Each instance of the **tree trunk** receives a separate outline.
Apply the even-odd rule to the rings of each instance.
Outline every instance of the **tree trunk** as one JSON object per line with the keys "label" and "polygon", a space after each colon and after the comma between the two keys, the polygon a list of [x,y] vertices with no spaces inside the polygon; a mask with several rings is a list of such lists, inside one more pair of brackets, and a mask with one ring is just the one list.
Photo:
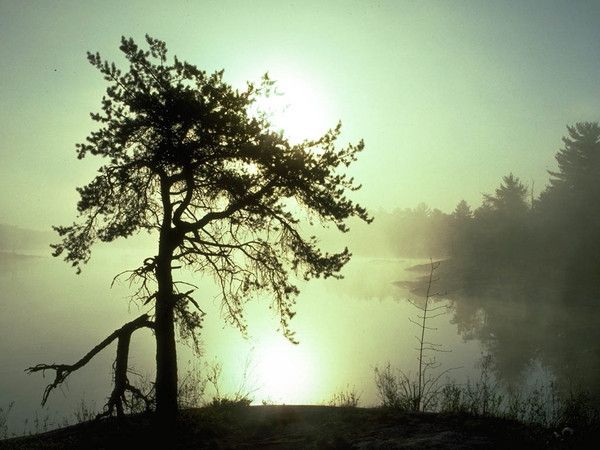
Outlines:
{"label": "tree trunk", "polygon": [[168,238],[163,240],[161,235],[161,242],[157,259],[156,274],[158,286],[158,294],[156,300],[155,319],[156,353],[156,413],[162,423],[172,423],[175,419],[178,411],[177,402],[177,360],[174,329],[174,301],[171,268],[173,249]]}

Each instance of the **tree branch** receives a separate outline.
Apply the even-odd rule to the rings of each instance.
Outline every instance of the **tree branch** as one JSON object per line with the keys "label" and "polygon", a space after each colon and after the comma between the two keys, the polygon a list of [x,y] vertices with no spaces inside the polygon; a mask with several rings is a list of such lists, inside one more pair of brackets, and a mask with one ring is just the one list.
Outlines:
{"label": "tree branch", "polygon": [[215,220],[227,218],[239,210],[261,198],[268,190],[275,186],[276,182],[276,178],[274,178],[258,190],[232,203],[225,209],[221,211],[212,211],[206,214],[200,219],[193,223],[179,221],[179,226],[182,231],[186,233],[201,229],[211,222]]}
{"label": "tree branch", "polygon": [[[95,356],[115,340],[119,339],[115,369],[115,387],[107,405],[111,410],[115,406],[120,414],[122,411],[121,406],[112,405],[114,396],[121,397],[124,393],[124,389],[129,384],[126,380],[127,360],[130,338],[132,333],[139,328],[154,328],[154,322],[150,321],[148,314],[143,314],[132,321],[127,323],[112,333],[74,364],[40,364],[27,368],[26,372],[30,374],[41,371],[44,374],[46,370],[54,370],[56,375],[54,381],[45,388],[42,400],[42,407],[47,402],[50,392],[64,382],[70,374],[84,366]],[[121,390],[123,384],[123,392],[119,396],[117,390]],[[120,381],[125,373],[125,377],[124,384]]]}

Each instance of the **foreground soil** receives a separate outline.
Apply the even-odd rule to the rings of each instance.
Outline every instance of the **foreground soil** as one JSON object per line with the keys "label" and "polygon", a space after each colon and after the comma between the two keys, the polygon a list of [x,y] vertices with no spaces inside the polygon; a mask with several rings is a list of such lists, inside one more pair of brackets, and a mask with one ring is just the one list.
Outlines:
{"label": "foreground soil", "polygon": [[247,407],[210,407],[183,411],[172,432],[161,431],[151,415],[129,416],[121,420],[111,419],[87,422],[37,435],[0,441],[0,449],[69,448],[95,449],[136,448],[166,448],[191,449],[392,449],[411,449],[566,448],[596,448],[598,433],[570,431],[563,436],[560,431],[528,426],[513,421],[457,414],[410,413],[378,408],[345,408],[321,406],[251,406]]}

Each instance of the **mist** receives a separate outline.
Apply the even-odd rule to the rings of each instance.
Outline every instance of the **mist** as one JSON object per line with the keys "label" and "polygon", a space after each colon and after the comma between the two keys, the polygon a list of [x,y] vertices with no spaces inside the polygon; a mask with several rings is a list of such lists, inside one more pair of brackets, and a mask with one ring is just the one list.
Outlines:
{"label": "mist", "polygon": [[[219,362],[227,373],[222,389],[236,390],[242,382],[251,387],[255,402],[324,403],[335,391],[350,385],[360,390],[364,404],[376,404],[378,399],[373,380],[373,368],[388,362],[414,371],[414,333],[408,320],[416,314],[409,300],[425,297],[430,259],[441,262],[435,273],[435,302],[449,307],[433,324],[438,329],[431,337],[451,351],[438,356],[438,362],[453,369],[453,378],[464,381],[474,377],[482,354],[491,356],[497,381],[506,388],[552,382],[563,389],[586,389],[598,402],[600,369],[597,329],[598,263],[596,247],[599,216],[590,209],[600,189],[587,162],[600,152],[600,129],[596,123],[581,123],[569,128],[563,149],[557,153],[558,170],[550,172],[547,187],[537,195],[512,173],[502,178],[495,192],[482,195],[481,203],[472,207],[463,201],[446,213],[420,202],[416,207],[376,211],[374,224],[351,223],[351,231],[345,234],[304,224],[308,231],[318,231],[323,248],[332,249],[348,246],[354,255],[341,280],[325,280],[302,284],[295,327],[300,345],[291,345],[278,333],[275,315],[264,315],[264,304],[248,305],[249,335],[245,338],[232,326],[223,325],[223,316],[212,280],[190,271],[185,277],[200,286],[207,318],[199,356],[181,341],[180,364],[187,369],[206,371],[210,362]],[[2,328],[10,338],[2,341],[4,375],[1,401],[18,403],[10,425],[16,427],[36,410],[45,381],[24,373],[23,369],[50,356],[58,360],[71,361],[84,354],[93,343],[119,325],[124,317],[133,317],[142,305],[131,299],[132,285],[114,276],[136,264],[155,250],[156,236],[143,234],[99,248],[83,274],[76,277],[68,266],[49,256],[48,246],[54,234],[3,225],[0,229],[1,266],[5,298]],[[102,405],[109,379],[111,354],[94,361],[93,369],[75,375],[67,393],[42,412],[56,420],[70,415],[81,397],[95,405]],[[131,369],[149,379],[153,377],[153,342],[149,333],[136,339]],[[270,357],[280,359],[283,352],[293,356],[276,383],[263,372]],[[299,365],[307,369],[302,374],[294,373]],[[267,353],[274,345],[279,349],[275,355]]]}
{"label": "mist", "polygon": [[[39,432],[113,412],[122,415],[123,402],[111,400],[120,372],[137,401],[155,400],[157,372],[156,306],[164,288],[150,289],[167,234],[189,246],[164,257],[161,263],[176,275],[171,301],[185,303],[170,320],[177,345],[169,374],[187,408],[224,404],[390,406],[379,384],[388,369],[413,397],[399,408],[424,412],[422,380],[436,380],[431,411],[443,412],[444,387],[474,387],[485,375],[500,397],[526,396],[537,390],[581,395],[590,411],[600,408],[600,146],[599,103],[600,7],[592,2],[447,2],[423,1],[260,3],[175,1],[169,4],[107,1],[100,3],[0,2],[0,217],[0,438]],[[161,67],[178,55],[165,80],[189,77],[156,115],[190,121],[171,127],[194,152],[215,151],[227,140],[232,157],[230,166],[191,163],[154,136],[141,144],[130,136],[122,150],[111,129],[102,141],[97,133],[109,120],[93,113],[121,114],[109,85],[130,66],[132,90],[146,93],[137,73],[152,65],[131,65],[134,41],[152,50],[145,56]],[[143,314],[149,319],[118,352],[119,329]],[[74,364],[110,336],[115,339],[60,381],[61,365]],[[146,151],[143,168],[98,168],[110,161],[138,157]],[[232,114],[220,117],[221,106],[206,108],[216,91]],[[170,202],[174,225],[163,228],[161,207]],[[114,184],[126,187],[104,204],[99,200]],[[171,183],[161,204],[156,175]],[[268,195],[267,208],[252,207],[254,194]],[[274,91],[254,103],[247,100],[261,90]],[[202,73],[176,66],[182,61],[197,65]],[[194,82],[209,88],[190,94]],[[124,109],[136,115],[137,103]],[[141,402],[127,412],[142,412]],[[170,395],[172,411],[179,407]]]}

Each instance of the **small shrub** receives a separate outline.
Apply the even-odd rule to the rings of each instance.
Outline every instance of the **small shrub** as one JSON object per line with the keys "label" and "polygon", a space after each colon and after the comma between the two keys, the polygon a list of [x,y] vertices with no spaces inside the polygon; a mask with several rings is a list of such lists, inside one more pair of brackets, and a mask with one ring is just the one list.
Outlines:
{"label": "small shrub", "polygon": [[394,373],[389,362],[383,369],[375,368],[375,380],[378,393],[382,406],[385,407],[408,411],[417,410],[419,405],[418,390],[418,385],[416,381],[411,381],[410,378],[400,371],[398,376]]}
{"label": "small shrub", "polygon": [[225,397],[214,397],[210,403],[210,406],[215,407],[223,407],[227,408],[236,407],[244,407],[248,406],[252,403],[253,399],[244,396],[240,397],[235,396],[233,397],[223,396]]}
{"label": "small shrub", "polygon": [[[25,418],[23,422],[23,429],[20,434],[21,436],[38,434],[41,433],[46,432],[56,427],[56,423],[50,420],[50,416],[46,410],[44,410],[44,414],[42,417],[37,410],[34,413],[33,418],[30,422],[29,418]],[[13,432],[11,436],[16,436],[17,434]]]}
{"label": "small shrub", "polygon": [[79,403],[76,409],[73,413],[73,418],[74,416],[75,423],[79,423],[83,422],[90,421],[96,418],[97,414],[95,404],[92,404],[92,406],[88,405],[84,398],[82,398]]}
{"label": "small shrub", "polygon": [[217,362],[207,366],[207,373],[206,382],[211,384],[215,392],[212,400],[208,406],[219,407],[249,406],[252,402],[251,391],[248,390],[246,386],[247,378],[247,371],[248,363],[246,364],[246,368],[243,375],[242,380],[237,390],[232,394],[223,395],[220,390],[220,381],[222,374],[222,365]]}
{"label": "small shrub", "polygon": [[463,388],[453,381],[447,381],[442,387],[440,391],[440,397],[438,407],[441,412],[458,413],[466,412],[467,409],[463,399]]}
{"label": "small shrub", "polygon": [[521,420],[527,423],[533,423],[545,426],[549,426],[549,405],[547,401],[547,390],[542,384],[542,386],[534,388],[525,398],[524,416],[521,417]]}
{"label": "small shrub", "polygon": [[201,371],[196,366],[192,366],[188,361],[188,368],[185,375],[179,383],[178,386],[178,401],[179,407],[183,409],[188,408],[196,408],[201,406],[203,402],[205,391],[208,380],[202,376]]}
{"label": "small shrub", "polygon": [[526,414],[526,408],[522,393],[516,390],[510,392],[509,396],[507,398],[507,406],[505,412],[505,417],[510,419],[517,420],[521,420]]}
{"label": "small shrub", "polygon": [[334,394],[330,400],[329,403],[330,406],[345,407],[357,407],[359,403],[360,399],[360,394],[356,391],[355,387],[351,388],[347,387],[346,389]]}
{"label": "small shrub", "polygon": [[483,355],[479,363],[480,371],[479,380],[474,382],[468,381],[464,387],[462,393],[462,404],[461,408],[470,413],[478,415],[489,416],[500,416],[501,414],[504,398],[492,374],[493,366],[493,360],[491,355]]}
{"label": "small shrub", "polygon": [[582,428],[596,428],[600,427],[600,411],[597,405],[593,401],[593,397],[586,391],[582,389],[569,389],[569,392],[563,396],[554,426],[561,427],[568,426]]}
{"label": "small shrub", "polygon": [[6,408],[0,408],[0,439],[5,439],[9,437],[8,424],[8,418],[14,405],[14,401],[10,402]]}

